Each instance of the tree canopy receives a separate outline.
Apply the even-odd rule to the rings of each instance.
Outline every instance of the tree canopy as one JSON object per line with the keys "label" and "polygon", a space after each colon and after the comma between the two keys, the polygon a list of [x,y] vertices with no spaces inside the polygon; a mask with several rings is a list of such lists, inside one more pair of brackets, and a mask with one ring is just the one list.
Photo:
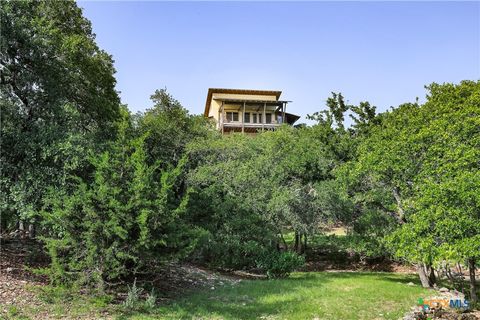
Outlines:
{"label": "tree canopy", "polygon": [[[184,259],[220,268],[240,268],[261,270],[272,277],[283,277],[304,263],[310,239],[321,233],[326,225],[343,225],[357,246],[355,254],[365,257],[386,257],[404,260],[417,266],[423,284],[430,287],[435,281],[435,270],[458,263],[468,266],[470,273],[470,298],[476,300],[475,271],[480,259],[480,81],[463,81],[458,84],[432,84],[428,86],[426,103],[409,102],[377,115],[376,107],[365,101],[356,105],[348,104],[342,93],[333,93],[319,111],[309,116],[313,125],[296,127],[286,126],[252,136],[239,134],[221,135],[206,117],[191,114],[165,89],[156,90],[151,97],[154,106],[133,116],[118,96],[112,57],[97,46],[91,26],[74,1],[2,1],[0,5],[0,72],[1,142],[0,203],[2,231],[24,230],[27,222],[32,237],[37,226],[37,239],[44,244],[51,259],[49,274],[53,282],[60,284],[77,283],[103,291],[105,286],[147,272],[154,272],[159,265]],[[294,238],[292,247],[285,238],[291,234]],[[349,116],[353,122],[349,127],[345,121]]]}

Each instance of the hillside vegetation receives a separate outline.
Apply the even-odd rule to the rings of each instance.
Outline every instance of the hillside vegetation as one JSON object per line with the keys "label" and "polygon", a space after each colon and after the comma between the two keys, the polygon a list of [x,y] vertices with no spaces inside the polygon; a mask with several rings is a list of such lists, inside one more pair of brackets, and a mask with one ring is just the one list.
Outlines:
{"label": "hillside vegetation", "polygon": [[[394,260],[414,267],[424,288],[433,288],[441,278],[449,280],[451,285],[464,287],[473,306],[477,301],[476,270],[480,261],[480,81],[465,80],[459,83],[429,84],[426,88],[426,103],[408,102],[379,114],[371,103],[348,104],[341,93],[332,93],[316,113],[308,116],[312,125],[287,126],[252,136],[237,134],[222,136],[205,116],[191,114],[165,88],[152,93],[152,107],[133,115],[118,97],[112,57],[97,46],[91,25],[73,1],[4,1],[0,3],[1,41],[1,138],[0,206],[2,243],[14,238],[31,238],[40,244],[48,262],[34,271],[46,277],[51,288],[66,288],[96,297],[130,290],[134,284],[150,292],[149,280],[171,263],[187,263],[225,272],[244,270],[273,279],[285,278],[331,248],[361,262]],[[309,316],[364,317],[365,313],[396,316],[422,290],[405,287],[394,275],[310,274],[294,273],[292,278],[267,282],[250,282],[218,292],[222,304],[202,293],[160,310],[173,316],[255,317],[264,315]],[[330,227],[343,227],[343,238],[324,238]],[[152,295],[150,304],[161,302]]]}

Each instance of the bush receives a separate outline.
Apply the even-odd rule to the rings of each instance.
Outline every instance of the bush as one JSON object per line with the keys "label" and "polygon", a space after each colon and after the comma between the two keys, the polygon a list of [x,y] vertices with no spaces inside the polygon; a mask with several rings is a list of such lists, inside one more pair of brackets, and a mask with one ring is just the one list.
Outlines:
{"label": "bush", "polygon": [[151,312],[156,306],[157,297],[155,293],[153,287],[151,292],[146,294],[145,300],[142,299],[142,295],[145,289],[137,286],[136,278],[131,286],[128,285],[127,299],[123,303],[123,307],[128,311],[132,311]]}
{"label": "bush", "polygon": [[137,308],[140,302],[140,297],[144,289],[137,287],[136,283],[136,279],[135,279],[132,286],[128,286],[128,291],[126,300],[123,302],[123,306],[128,309],[133,309]]}
{"label": "bush", "polygon": [[140,271],[153,272],[152,268],[166,262],[184,257],[192,250],[197,236],[195,227],[187,226],[181,218],[183,213],[181,184],[182,166],[160,169],[158,165],[148,165],[144,143],[145,137],[131,138],[128,120],[118,124],[123,128],[118,137],[104,153],[90,155],[92,174],[83,178],[73,177],[69,180],[66,190],[51,189],[44,209],[41,213],[44,229],[50,231],[42,237],[52,262],[47,273],[54,284],[67,284],[74,283],[81,286],[95,288],[99,293],[103,293],[108,282],[121,278],[127,278]]}
{"label": "bush", "polygon": [[257,262],[257,267],[263,271],[267,274],[268,278],[284,278],[288,277],[291,272],[301,267],[305,264],[305,260],[304,256],[299,255],[293,252],[282,252],[275,251],[264,254],[261,259],[261,260]]}
{"label": "bush", "polygon": [[150,310],[154,309],[156,305],[157,297],[155,293],[153,287],[151,291],[147,296],[145,302],[145,309]]}

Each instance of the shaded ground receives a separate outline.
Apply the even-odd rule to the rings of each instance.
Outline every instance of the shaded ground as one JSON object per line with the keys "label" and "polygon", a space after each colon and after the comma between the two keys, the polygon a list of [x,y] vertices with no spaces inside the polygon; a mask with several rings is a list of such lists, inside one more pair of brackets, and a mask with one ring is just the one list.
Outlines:
{"label": "shaded ground", "polygon": [[356,271],[387,272],[391,272],[409,274],[413,274],[417,272],[413,266],[401,264],[400,263],[383,258],[362,260],[356,255],[349,254],[348,252],[330,252],[317,249],[315,250],[310,250],[307,256],[306,265],[304,269],[306,271]]}
{"label": "shaded ground", "polygon": [[191,265],[169,264],[157,273],[139,279],[147,289],[140,298],[144,300],[149,288],[155,288],[158,306],[148,310],[130,310],[120,305],[126,296],[126,289],[121,287],[104,296],[94,297],[84,294],[73,293],[63,288],[53,288],[47,285],[47,279],[33,274],[28,269],[48,266],[48,260],[42,253],[41,248],[37,243],[26,240],[3,241],[0,252],[0,319],[225,319],[399,319],[421,297],[429,296],[432,291],[424,290],[418,285],[416,276],[405,274],[362,272],[358,270],[391,270],[407,273],[413,270],[385,261],[359,261],[345,253],[318,251],[307,264],[306,271],[329,271],[319,272],[294,273],[290,279],[276,280],[266,280],[261,276],[244,272],[221,273]]}
{"label": "shaded ground", "polygon": [[[119,311],[112,307],[111,302],[118,304],[126,299],[126,286],[119,287],[114,291],[110,291],[107,296],[90,298],[86,295],[77,295],[64,288],[51,288],[45,276],[37,276],[32,269],[47,267],[50,260],[43,253],[41,245],[35,241],[24,239],[3,239],[0,248],[0,319],[59,319],[111,319]],[[155,288],[158,303],[167,303],[192,291],[204,288],[214,288],[226,285],[232,285],[250,277],[248,273],[230,274],[223,274],[191,265],[170,264],[165,266],[152,276],[138,276],[143,286]],[[149,292],[145,290],[142,298]]]}
{"label": "shaded ground", "polygon": [[37,268],[44,267],[48,264],[48,260],[42,253],[42,249],[36,242],[27,240],[17,240],[2,241],[0,244],[0,304],[4,309],[10,305],[35,304],[39,303],[35,293],[28,289],[31,286],[44,286],[47,282],[45,277],[38,276],[27,270],[29,268]]}

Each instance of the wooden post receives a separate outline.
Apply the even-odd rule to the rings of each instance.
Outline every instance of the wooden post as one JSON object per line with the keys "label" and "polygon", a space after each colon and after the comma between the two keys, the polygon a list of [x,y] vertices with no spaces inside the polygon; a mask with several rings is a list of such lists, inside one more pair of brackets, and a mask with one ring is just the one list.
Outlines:
{"label": "wooden post", "polygon": [[221,120],[220,118],[221,130],[223,136],[224,133],[224,103],[222,100],[221,109]]}
{"label": "wooden post", "polygon": [[285,120],[287,119],[285,119],[286,105],[287,104],[285,101],[282,105],[282,124],[286,122]]}
{"label": "wooden post", "polygon": [[245,115],[245,107],[246,103],[245,100],[243,104],[242,119],[242,133],[244,133],[244,129]]}
{"label": "wooden post", "polygon": [[266,118],[265,120],[266,116],[266,101],[264,104],[262,119],[262,133],[264,130],[265,124]]}

